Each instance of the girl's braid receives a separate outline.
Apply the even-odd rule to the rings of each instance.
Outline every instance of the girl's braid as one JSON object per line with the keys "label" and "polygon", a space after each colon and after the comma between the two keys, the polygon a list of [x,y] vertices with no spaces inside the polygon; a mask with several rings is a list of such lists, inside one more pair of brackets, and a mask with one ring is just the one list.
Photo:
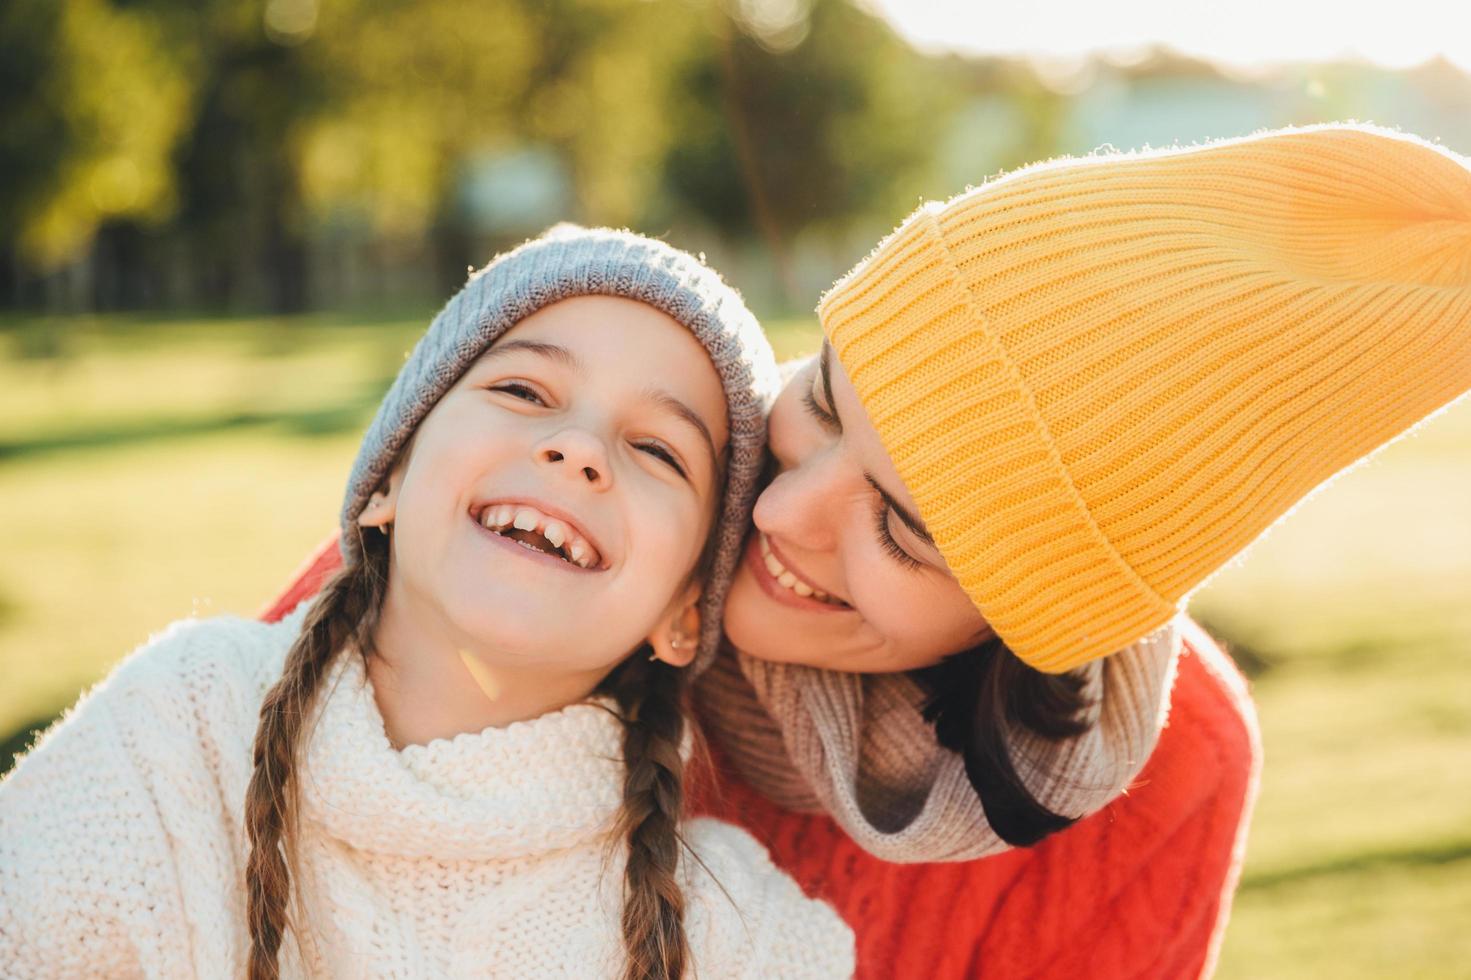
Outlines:
{"label": "girl's braid", "polygon": [[682,976],[690,955],[684,927],[684,896],[675,872],[683,842],[678,832],[683,808],[683,759],[681,745],[685,724],[681,670],[662,662],[650,661],[646,651],[636,652],[613,673],[603,687],[616,698],[624,726],[623,750],[626,767],[624,798],[617,827],[628,843],[622,923],[628,960],[625,980],[674,980]]}
{"label": "girl's braid", "polygon": [[386,586],[387,538],[366,534],[360,539],[362,559],[342,569],[323,587],[285,661],[282,676],[265,696],[254,743],[253,770],[245,801],[245,829],[251,846],[246,871],[248,921],[251,943],[247,972],[251,980],[275,980],[279,975],[279,953],[286,925],[296,827],[297,784],[294,778],[304,724],[334,653],[353,644],[364,658],[371,652],[371,637]]}

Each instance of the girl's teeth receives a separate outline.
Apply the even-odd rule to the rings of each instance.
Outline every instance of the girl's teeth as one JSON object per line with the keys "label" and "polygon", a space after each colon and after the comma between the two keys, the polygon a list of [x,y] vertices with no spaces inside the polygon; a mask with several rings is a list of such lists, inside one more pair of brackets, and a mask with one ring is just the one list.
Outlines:
{"label": "girl's teeth", "polygon": [[795,575],[788,571],[783,571],[778,577],[778,581],[785,587],[789,589],[793,588],[797,581]]}
{"label": "girl's teeth", "polygon": [[814,595],[814,590],[803,582],[796,580],[794,585],[790,586],[799,596],[808,597]]}
{"label": "girl's teeth", "polygon": [[[518,507],[511,505],[498,505],[486,509],[481,518],[481,523],[492,530],[503,531],[511,527],[525,531],[536,531],[543,520],[547,522],[540,532],[555,549],[566,548],[566,554],[570,562],[585,569],[593,568],[595,563],[590,546],[565,523],[545,517],[537,511],[527,507]],[[528,545],[533,550],[542,550]]]}
{"label": "girl's teeth", "polygon": [[786,570],[768,550],[764,557],[766,567],[773,577],[780,577]]}

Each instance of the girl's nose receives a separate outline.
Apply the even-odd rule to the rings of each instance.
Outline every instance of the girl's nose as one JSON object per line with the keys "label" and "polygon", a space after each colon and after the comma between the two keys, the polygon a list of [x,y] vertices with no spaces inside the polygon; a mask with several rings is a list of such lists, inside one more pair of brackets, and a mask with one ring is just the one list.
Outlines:
{"label": "girl's nose", "polygon": [[601,491],[612,487],[612,470],[603,441],[588,431],[576,428],[567,428],[544,440],[535,447],[535,458],[539,464],[558,468],[564,475]]}

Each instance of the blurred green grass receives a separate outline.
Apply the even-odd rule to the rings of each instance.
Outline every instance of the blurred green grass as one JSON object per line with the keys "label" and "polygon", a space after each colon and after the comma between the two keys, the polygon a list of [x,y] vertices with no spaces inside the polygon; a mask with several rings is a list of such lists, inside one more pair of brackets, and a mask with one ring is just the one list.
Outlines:
{"label": "blurred green grass", "polygon": [[[1253,673],[1267,759],[1244,874],[1218,972],[1223,977],[1471,977],[1471,933],[1463,927],[1471,895],[1471,571],[1471,402],[1453,408],[1315,495],[1196,597],[1191,607]],[[258,611],[334,526],[339,497],[361,431],[392,375],[434,311],[272,319],[0,319],[0,511],[8,518],[0,576],[0,738],[49,719],[151,632],[182,615]],[[781,356],[812,351],[818,339],[811,321],[767,325]]]}

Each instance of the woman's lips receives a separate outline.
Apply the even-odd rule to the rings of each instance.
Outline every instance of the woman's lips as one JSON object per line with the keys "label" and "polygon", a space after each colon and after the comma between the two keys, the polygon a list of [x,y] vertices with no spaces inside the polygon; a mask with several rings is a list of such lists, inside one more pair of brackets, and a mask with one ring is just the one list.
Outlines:
{"label": "woman's lips", "polygon": [[744,557],[745,562],[760,588],[775,601],[805,611],[831,613],[849,611],[852,607],[835,599],[825,601],[812,597],[804,597],[779,582],[767,567],[762,545],[762,533],[754,529],[748,539]]}

